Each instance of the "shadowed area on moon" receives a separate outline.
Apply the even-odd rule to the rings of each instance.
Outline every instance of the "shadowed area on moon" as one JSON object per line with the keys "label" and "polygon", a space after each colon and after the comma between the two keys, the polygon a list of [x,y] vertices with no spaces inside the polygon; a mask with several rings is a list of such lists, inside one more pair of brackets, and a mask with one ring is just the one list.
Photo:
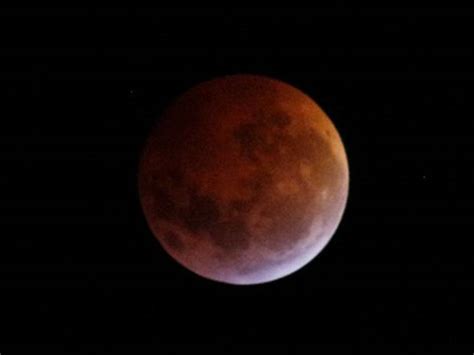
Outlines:
{"label": "shadowed area on moon", "polygon": [[[204,88],[185,98],[188,108],[175,105],[165,118],[165,124],[157,127],[145,150],[140,173],[140,189],[144,210],[153,232],[172,256],[184,265],[204,276],[225,281],[228,276],[232,282],[234,276],[256,274],[256,278],[249,278],[249,282],[258,281],[258,274],[290,261],[305,252],[312,239],[330,238],[327,228],[337,227],[347,195],[347,167],[339,161],[329,143],[332,135],[338,133],[329,129],[322,130],[303,124],[308,118],[295,115],[271,103],[279,97],[262,100],[253,110],[226,109],[217,113],[210,109],[221,103]],[[179,132],[185,140],[180,143],[170,140],[170,136]],[[259,90],[268,91],[275,84],[266,82]],[[219,99],[223,102],[229,102],[229,94],[224,91]],[[206,120],[210,121],[216,133],[206,129]],[[319,233],[313,231],[315,225],[319,226]],[[218,96],[211,84],[211,92]],[[188,146],[197,141],[199,146]],[[249,85],[245,79],[241,85]],[[202,108],[208,104],[211,108]]]}

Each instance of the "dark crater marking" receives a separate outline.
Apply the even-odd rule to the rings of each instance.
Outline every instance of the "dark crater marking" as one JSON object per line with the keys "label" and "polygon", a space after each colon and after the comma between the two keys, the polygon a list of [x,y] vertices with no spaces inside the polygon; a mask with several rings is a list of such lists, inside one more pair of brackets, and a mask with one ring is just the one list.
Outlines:
{"label": "dark crater marking", "polygon": [[238,218],[230,221],[222,221],[217,202],[207,196],[198,195],[194,190],[190,194],[190,205],[188,210],[184,212],[182,216],[188,229],[197,234],[204,232],[208,233],[211,242],[219,248],[228,252],[233,251],[241,251],[249,247],[248,233],[244,222]]}
{"label": "dark crater marking", "polygon": [[165,244],[169,246],[171,248],[177,251],[181,251],[185,249],[185,245],[177,234],[173,232],[169,231],[168,231],[164,233],[163,233],[162,237]]}
{"label": "dark crater marking", "polygon": [[183,219],[186,225],[192,232],[196,233],[202,230],[210,230],[217,222],[220,217],[220,215],[217,203],[211,198],[207,196],[200,195],[193,191],[190,194],[190,203],[188,211],[184,211]]}
{"label": "dark crater marking", "polygon": [[183,184],[184,179],[182,171],[177,167],[175,167],[169,171],[168,175],[172,181],[175,185],[180,186]]}
{"label": "dark crater marking", "polygon": [[228,252],[240,252],[249,248],[250,244],[248,233],[245,223],[240,219],[235,220],[220,222],[213,227],[210,231],[210,236],[215,245],[224,250]]}
{"label": "dark crater marking", "polygon": [[155,192],[154,191],[154,196],[156,196],[154,207],[158,216],[164,219],[171,220],[176,218],[178,212],[175,204],[173,200],[169,194],[165,190],[161,188],[157,188]]}
{"label": "dark crater marking", "polygon": [[279,113],[275,113],[271,115],[267,115],[266,119],[263,121],[273,124],[277,127],[282,129],[287,127],[290,124],[291,120],[290,116],[285,113],[281,112]]}
{"label": "dark crater marking", "polygon": [[[318,133],[311,130],[302,131],[296,137],[292,137],[286,128],[291,123],[291,117],[282,111],[277,113],[269,114],[261,113],[256,116],[256,122],[244,124],[237,128],[234,132],[234,137],[239,144],[241,155],[251,161],[258,162],[258,153],[263,153],[276,160],[284,159],[279,152],[287,151],[289,156],[299,159],[314,159],[322,144],[322,138]],[[268,139],[269,134],[272,138]]]}

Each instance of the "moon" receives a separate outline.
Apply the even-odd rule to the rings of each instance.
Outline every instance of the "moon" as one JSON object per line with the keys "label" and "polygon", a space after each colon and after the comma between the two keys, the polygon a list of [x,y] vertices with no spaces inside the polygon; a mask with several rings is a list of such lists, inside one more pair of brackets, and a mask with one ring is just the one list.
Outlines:
{"label": "moon", "polygon": [[297,88],[277,80],[257,75],[231,75],[204,82],[192,88],[171,104],[151,132],[143,150],[139,166],[138,185],[140,200],[146,220],[152,232],[169,255],[187,269],[205,278],[220,282],[239,285],[259,284],[279,279],[299,270],[317,256],[333,236],[342,218],[348,197],[349,179],[348,161],[340,135],[330,119],[313,100]]}

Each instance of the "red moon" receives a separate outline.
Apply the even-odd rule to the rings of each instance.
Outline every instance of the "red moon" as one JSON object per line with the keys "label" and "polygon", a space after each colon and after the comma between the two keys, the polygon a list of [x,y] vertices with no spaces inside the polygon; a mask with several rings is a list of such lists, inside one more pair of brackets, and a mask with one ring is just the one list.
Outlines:
{"label": "red moon", "polygon": [[170,256],[190,271],[209,279],[226,283],[246,285],[272,281],[293,273],[308,263],[326,246],[339,225],[347,202],[349,183],[348,162],[342,141],[333,123],[315,102],[301,91],[283,82],[265,77],[250,75],[230,75],[199,84],[183,94],[165,112],[146,142],[139,166],[139,194],[145,217],[153,233]]}

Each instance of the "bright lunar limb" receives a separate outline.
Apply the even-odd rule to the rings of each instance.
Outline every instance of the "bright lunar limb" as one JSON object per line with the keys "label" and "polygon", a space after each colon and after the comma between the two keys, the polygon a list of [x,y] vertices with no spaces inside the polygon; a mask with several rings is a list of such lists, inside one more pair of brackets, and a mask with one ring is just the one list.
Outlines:
{"label": "bright lunar limb", "polygon": [[212,280],[234,284],[256,284],[272,281],[293,273],[308,263],[324,248],[335,232],[341,220],[348,196],[349,180],[348,162],[342,141],[336,129],[328,117],[312,99],[296,88],[277,80],[255,75],[232,75],[201,83],[182,95],[166,111],[148,138],[141,159],[139,170],[139,192],[144,214],[153,233],[167,252],[180,264],[197,274]]}

